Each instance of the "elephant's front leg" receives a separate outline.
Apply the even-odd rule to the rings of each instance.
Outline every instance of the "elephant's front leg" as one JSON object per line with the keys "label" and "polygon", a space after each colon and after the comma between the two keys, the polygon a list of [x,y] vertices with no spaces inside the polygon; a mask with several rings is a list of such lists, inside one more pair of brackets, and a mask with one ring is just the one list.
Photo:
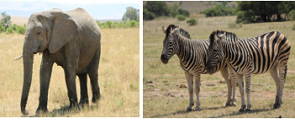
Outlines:
{"label": "elephant's front leg", "polygon": [[76,88],[76,84],[75,77],[76,77],[75,70],[77,68],[73,67],[76,65],[69,64],[68,63],[64,69],[66,80],[66,84],[68,92],[68,95],[70,103],[70,108],[74,107],[78,107],[77,96]]}
{"label": "elephant's front leg", "polygon": [[77,98],[76,83],[76,75],[78,68],[79,59],[79,55],[80,53],[78,48],[77,50],[77,44],[74,42],[70,43],[64,46],[64,66],[63,66],[65,74],[66,84],[68,92],[68,95],[70,103],[70,108],[78,107],[79,110],[79,107]]}
{"label": "elephant's front leg", "polygon": [[194,104],[193,99],[193,76],[190,74],[186,72],[185,74],[188,86],[189,98],[189,104],[187,108],[187,111],[192,111],[192,108]]}
{"label": "elephant's front leg", "polygon": [[47,107],[48,97],[48,92],[50,81],[52,69],[53,63],[49,57],[45,52],[42,57],[42,62],[40,68],[40,90],[39,105],[36,112],[37,114],[42,112],[46,112],[48,111]]}

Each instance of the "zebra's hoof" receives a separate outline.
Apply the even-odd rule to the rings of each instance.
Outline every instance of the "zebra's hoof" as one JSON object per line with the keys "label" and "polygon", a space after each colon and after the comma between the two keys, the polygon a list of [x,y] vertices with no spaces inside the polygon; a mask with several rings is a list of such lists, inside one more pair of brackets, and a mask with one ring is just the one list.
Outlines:
{"label": "zebra's hoof", "polygon": [[193,110],[192,107],[187,107],[186,111],[189,112]]}
{"label": "zebra's hoof", "polygon": [[281,104],[280,103],[276,103],[273,105],[273,109],[277,109],[281,107]]}
{"label": "zebra's hoof", "polygon": [[194,111],[201,111],[201,108],[200,107],[196,107],[195,106]]}
{"label": "zebra's hoof", "polygon": [[246,110],[246,105],[242,105],[240,109],[239,108],[239,112],[245,112]]}
{"label": "zebra's hoof", "polygon": [[236,106],[236,104],[232,102],[228,103],[227,104],[226,102],[225,107],[232,107]]}

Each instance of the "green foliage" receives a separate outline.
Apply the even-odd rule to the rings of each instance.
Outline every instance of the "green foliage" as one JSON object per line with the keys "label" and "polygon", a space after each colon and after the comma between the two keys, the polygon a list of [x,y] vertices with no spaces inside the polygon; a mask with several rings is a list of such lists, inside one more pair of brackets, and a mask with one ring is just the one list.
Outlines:
{"label": "green foliage", "polygon": [[295,20],[295,9],[293,10],[291,10],[288,14],[288,19],[291,20]]}
{"label": "green foliage", "polygon": [[191,26],[196,25],[197,24],[197,20],[193,18],[191,18],[187,20],[186,23]]}
{"label": "green foliage", "polygon": [[154,14],[156,16],[154,17],[165,16],[169,16],[169,10],[167,4],[163,1],[146,1],[144,5],[144,7],[146,10],[147,11],[148,11]]}
{"label": "green foliage", "polygon": [[190,14],[187,10],[179,8],[177,11],[177,14],[185,16],[185,17],[189,17],[190,15]]}
{"label": "green foliage", "polygon": [[145,8],[143,10],[143,19],[146,20],[151,20],[155,18],[157,16],[155,14],[149,11]]}
{"label": "green foliage", "polygon": [[15,33],[24,34],[25,32],[25,26],[20,26],[15,24],[11,24],[11,17],[4,12],[2,13],[1,13],[0,28],[0,32],[11,33]]}
{"label": "green foliage", "polygon": [[11,24],[11,17],[4,12],[2,12],[1,15],[0,26],[2,26],[1,30],[2,29],[4,29],[4,32]]}
{"label": "green foliage", "polygon": [[210,8],[207,9],[201,12],[202,13],[206,15],[206,17],[219,16],[228,16],[235,15],[236,11],[236,9],[232,7],[227,6],[227,2],[223,2],[223,4],[219,4],[214,7]]}
{"label": "green foliage", "polygon": [[138,21],[139,19],[139,10],[132,7],[128,7],[127,6],[126,11],[123,16],[122,19],[124,21],[133,20]]}
{"label": "green foliage", "polygon": [[292,12],[290,15],[289,12],[295,9],[295,3],[293,0],[292,2],[288,1],[271,1],[267,2],[257,1],[253,2],[247,1],[241,1],[243,2],[238,2],[238,8],[239,12],[238,14],[237,23],[246,23],[259,22],[263,22],[278,21],[287,20],[287,18],[291,16],[292,18]]}
{"label": "green foliage", "polygon": [[185,16],[181,15],[177,15],[176,17],[179,21],[183,21],[187,18]]}
{"label": "green foliage", "polygon": [[157,17],[163,16],[178,17],[176,16],[181,15],[185,17],[189,17],[190,15],[189,11],[186,10],[181,8],[179,4],[175,4],[168,6],[165,1],[146,1],[145,3],[144,1],[143,18],[145,20],[152,20]]}
{"label": "green foliage", "polygon": [[97,21],[98,26],[101,28],[128,28],[137,27],[139,26],[139,22],[134,20],[130,20],[128,21],[111,21],[101,22]]}

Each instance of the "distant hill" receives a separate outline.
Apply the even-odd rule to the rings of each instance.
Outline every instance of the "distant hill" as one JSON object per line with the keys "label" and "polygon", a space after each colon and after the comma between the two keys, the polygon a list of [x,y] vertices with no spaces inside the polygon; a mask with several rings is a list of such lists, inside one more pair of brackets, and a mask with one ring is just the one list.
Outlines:
{"label": "distant hill", "polygon": [[11,20],[13,24],[22,25],[23,25],[27,24],[28,18],[27,17],[17,16],[11,16]]}
{"label": "distant hill", "polygon": [[[27,24],[28,18],[27,17],[17,16],[11,16],[11,18],[12,24],[23,25]],[[0,20],[1,18],[3,16],[0,16]]]}

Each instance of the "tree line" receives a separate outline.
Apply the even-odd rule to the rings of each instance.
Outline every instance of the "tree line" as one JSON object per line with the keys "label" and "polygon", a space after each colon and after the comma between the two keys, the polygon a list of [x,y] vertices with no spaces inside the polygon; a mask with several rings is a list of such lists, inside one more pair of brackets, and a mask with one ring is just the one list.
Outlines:
{"label": "tree line", "polygon": [[[238,2],[233,2],[237,5],[228,4],[231,2],[219,2],[214,6],[201,12],[202,15],[203,13],[206,17],[219,16],[237,16],[237,23],[248,23],[263,22],[282,21],[291,20],[295,20],[295,1],[240,1],[236,1]],[[144,3],[144,6],[143,15],[144,20],[151,20],[157,17],[162,16],[166,16],[175,17],[175,14],[180,14],[182,13],[178,11],[184,11],[188,13],[185,13],[189,15],[191,14],[187,11],[183,9],[179,8],[179,6],[169,6],[165,3],[167,2],[159,1],[148,1]]]}

